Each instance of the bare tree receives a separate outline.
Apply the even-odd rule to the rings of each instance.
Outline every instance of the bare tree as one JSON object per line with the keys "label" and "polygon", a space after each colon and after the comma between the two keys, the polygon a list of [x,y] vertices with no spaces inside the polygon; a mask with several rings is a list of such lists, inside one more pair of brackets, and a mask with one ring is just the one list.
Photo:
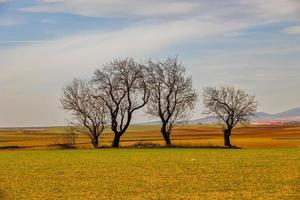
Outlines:
{"label": "bare tree", "polygon": [[103,131],[105,127],[106,119],[106,110],[104,102],[100,99],[95,99],[93,93],[92,88],[87,81],[79,79],[74,79],[72,83],[67,85],[63,90],[63,94],[60,100],[63,107],[72,117],[72,123],[75,128],[75,126],[81,131],[88,135],[94,148],[97,148],[99,143],[99,136]]}
{"label": "bare tree", "polygon": [[190,112],[194,107],[197,99],[197,95],[192,85],[192,78],[185,75],[185,69],[181,62],[176,58],[171,57],[161,62],[155,63],[151,61],[148,62],[147,72],[147,81],[149,84],[151,91],[151,96],[148,103],[146,112],[151,116],[160,118],[162,124],[161,128],[161,132],[165,140],[167,146],[171,145],[170,136],[175,123],[181,120],[185,119],[189,116]]}
{"label": "bare tree", "polygon": [[244,123],[249,122],[251,116],[255,115],[257,108],[257,102],[254,96],[248,94],[244,91],[240,89],[233,87],[224,87],[216,88],[212,87],[208,87],[204,89],[203,95],[203,99],[204,105],[207,110],[207,114],[213,115],[218,118],[223,125],[224,139],[224,144],[227,148],[231,146],[230,139],[231,133],[233,128],[239,123]]}
{"label": "bare tree", "polygon": [[102,70],[99,69],[95,72],[93,81],[98,91],[97,97],[104,101],[109,112],[111,121],[111,129],[114,133],[114,139],[111,147],[119,147],[120,138],[126,131],[129,126],[134,112],[139,109],[145,106],[148,101],[150,93],[147,84],[145,80],[144,66],[136,62],[131,58],[126,58],[122,59],[115,60],[111,62],[104,66]]}

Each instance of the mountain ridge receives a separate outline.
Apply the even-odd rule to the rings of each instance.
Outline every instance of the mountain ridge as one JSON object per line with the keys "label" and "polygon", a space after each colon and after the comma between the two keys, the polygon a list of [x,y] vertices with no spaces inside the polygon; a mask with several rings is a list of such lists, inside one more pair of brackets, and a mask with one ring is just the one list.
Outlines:
{"label": "mountain ridge", "polygon": [[[272,114],[265,112],[257,112],[255,116],[251,117],[251,122],[264,121],[280,120],[285,121],[295,121],[300,122],[300,107],[296,107],[285,111],[273,114]],[[189,123],[192,124],[199,124],[216,123],[218,120],[216,118],[212,117],[205,117],[199,119],[189,120]]]}
{"label": "mountain ridge", "polygon": [[[273,114],[272,114],[265,112],[257,112],[255,116],[251,117],[250,121],[253,123],[255,122],[264,121],[280,120],[285,121],[293,121],[300,122],[300,107],[296,107],[285,111]],[[216,123],[219,121],[215,117],[209,116],[197,119],[186,120],[180,121],[184,124],[209,124]],[[136,125],[156,125],[161,124],[161,121],[157,120],[156,121],[137,123],[134,124]]]}

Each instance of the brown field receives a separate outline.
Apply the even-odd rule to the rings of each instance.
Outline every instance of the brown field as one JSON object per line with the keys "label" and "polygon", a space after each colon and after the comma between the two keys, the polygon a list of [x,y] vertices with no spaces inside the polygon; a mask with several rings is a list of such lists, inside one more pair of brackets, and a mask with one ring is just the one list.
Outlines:
{"label": "brown field", "polygon": [[[300,147],[300,125],[263,125],[258,126],[250,125],[248,126],[241,126],[235,129],[232,135],[232,144],[242,148],[277,148]],[[12,128],[6,129],[4,128],[0,129],[0,149],[49,149],[56,148],[55,144],[62,143],[65,132],[63,127],[49,127],[51,128],[31,129],[25,129]],[[213,125],[190,125],[188,126],[176,127],[172,136],[171,137],[173,144],[185,146],[200,146],[204,147],[223,146],[223,140],[222,133],[220,127]],[[153,125],[135,125],[130,127],[127,133],[123,137],[121,141],[121,146],[129,146],[139,142],[150,142],[164,145],[162,137],[159,131],[159,126]],[[109,146],[112,140],[113,135],[108,129],[101,135],[100,142],[100,146]],[[80,135],[77,140],[77,146],[83,148],[90,148],[89,139],[84,135]]]}

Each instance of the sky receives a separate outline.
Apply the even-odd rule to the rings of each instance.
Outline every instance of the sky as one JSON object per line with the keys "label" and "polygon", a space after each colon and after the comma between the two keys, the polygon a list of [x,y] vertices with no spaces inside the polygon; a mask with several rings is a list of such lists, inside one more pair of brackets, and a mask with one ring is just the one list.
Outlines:
{"label": "sky", "polygon": [[[201,92],[204,87],[211,86],[229,85],[239,87],[256,96],[259,103],[259,111],[274,113],[300,106],[300,0],[225,0],[187,0],[183,1],[175,0],[48,0],[0,0],[0,127],[23,126],[43,126],[64,125],[67,121],[68,117],[61,108],[59,100],[63,86],[76,77],[90,78],[95,70],[114,58],[132,57],[140,61],[163,59],[169,56],[178,56],[183,62],[187,70],[187,74],[192,76],[194,85],[200,96],[197,108],[193,112],[193,118],[203,117],[202,113]],[[141,111],[135,115],[134,122],[147,121]]]}

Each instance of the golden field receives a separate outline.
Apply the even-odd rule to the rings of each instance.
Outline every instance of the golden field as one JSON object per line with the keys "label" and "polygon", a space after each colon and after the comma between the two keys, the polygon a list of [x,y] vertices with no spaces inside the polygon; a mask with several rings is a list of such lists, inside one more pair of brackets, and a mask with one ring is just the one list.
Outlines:
{"label": "golden field", "polygon": [[0,199],[6,200],[23,199],[35,200],[46,199],[50,200],[57,199],[104,199],[146,200],[153,199],[161,200],[186,199],[205,200],[209,199],[222,200],[227,199],[246,200],[250,199],[269,200],[300,200],[300,148],[246,149],[197,149],[193,148],[185,149],[167,148],[149,149],[110,149],[59,150],[0,151]]}
{"label": "golden field", "polygon": [[[279,148],[300,147],[300,125],[249,125],[247,126],[240,126],[233,130],[231,139],[233,145],[243,148]],[[53,149],[57,143],[63,143],[63,136],[66,130],[62,127],[52,127],[48,128],[30,129],[14,128],[0,129],[0,149],[14,149],[18,148],[25,149]],[[188,126],[176,127],[171,137],[173,145],[209,147],[222,146],[223,144],[223,137],[221,128],[216,125],[186,125]],[[160,127],[156,125],[135,125],[130,127],[128,131],[121,139],[121,146],[125,147],[140,142],[149,142],[163,145],[164,143],[163,139],[160,133]],[[110,146],[113,135],[107,128],[100,137],[100,146]],[[90,148],[89,139],[86,135],[80,135],[76,141],[78,147],[83,148]]]}
{"label": "golden field", "polygon": [[[115,149],[111,148],[91,149],[88,138],[84,135],[79,136],[76,145],[79,149],[71,150],[58,150],[57,144],[63,142],[64,128],[60,127],[25,129],[18,128],[0,129],[0,199],[27,199],[31,200],[46,199],[142,199],[192,199],[259,199],[263,200],[267,199],[276,200],[287,199],[296,200],[300,199],[300,126],[241,126],[235,129],[232,136],[232,144],[243,149],[213,149],[223,145],[223,139],[220,127],[212,125],[195,125],[191,126],[176,127],[172,139],[174,145],[190,148],[157,148],[147,149],[125,148]],[[159,126],[137,126],[131,126],[120,142],[123,147],[128,147],[138,142],[164,144],[159,131]],[[113,134],[107,129],[101,136],[100,146],[110,146]]]}

